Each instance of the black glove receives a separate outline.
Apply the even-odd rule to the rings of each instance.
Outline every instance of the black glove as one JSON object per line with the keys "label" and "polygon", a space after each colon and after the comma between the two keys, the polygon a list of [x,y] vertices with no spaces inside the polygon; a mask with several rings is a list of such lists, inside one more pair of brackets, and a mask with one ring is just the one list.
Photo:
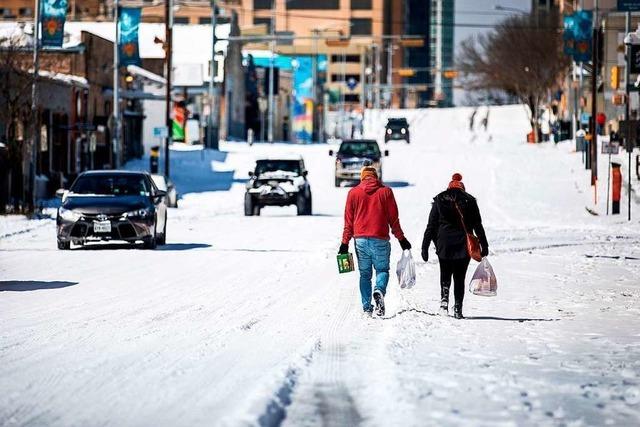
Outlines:
{"label": "black glove", "polygon": [[405,238],[401,239],[399,242],[402,249],[403,250],[410,250],[412,246],[411,245],[409,241]]}
{"label": "black glove", "polygon": [[422,255],[422,259],[426,262],[428,261],[429,257],[428,249],[424,250],[422,250],[421,255]]}
{"label": "black glove", "polygon": [[339,254],[348,254],[349,248],[348,249],[348,244],[342,243],[341,244],[339,248]]}
{"label": "black glove", "polygon": [[484,257],[488,256],[489,253],[488,246],[486,247],[481,247],[481,256]]}

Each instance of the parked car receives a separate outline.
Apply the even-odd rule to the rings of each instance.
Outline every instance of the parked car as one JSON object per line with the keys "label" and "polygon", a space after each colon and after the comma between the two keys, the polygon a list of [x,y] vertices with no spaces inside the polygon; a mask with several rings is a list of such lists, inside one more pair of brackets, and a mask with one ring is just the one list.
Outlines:
{"label": "parked car", "polygon": [[178,195],[177,190],[174,184],[171,179],[167,178],[163,175],[157,174],[152,174],[151,176],[154,183],[158,189],[167,193],[166,200],[167,207],[178,208]]}
{"label": "parked car", "polygon": [[407,142],[405,143],[410,143],[409,125],[406,118],[389,118],[385,127],[385,144],[392,140],[403,140]]}
{"label": "parked car", "polygon": [[[382,159],[383,155],[380,150],[376,140],[360,139],[343,140],[336,155],[335,164],[335,186],[338,187],[344,182],[354,183],[359,181],[360,177],[360,171],[363,166],[365,161],[369,160],[378,171],[378,175],[382,180]],[[384,156],[389,156],[388,150],[384,150]],[[334,152],[330,149],[329,155],[333,156]]]}
{"label": "parked car", "polygon": [[59,190],[55,193],[62,198],[62,204],[58,210],[56,219],[58,248],[63,250],[70,249],[71,243],[83,245],[92,241],[109,241],[116,240],[134,243],[142,241],[146,249],[154,249],[157,244],[164,244],[166,240],[167,212],[165,201],[166,191],[158,190],[149,173],[143,172],[119,171],[89,171],[79,175],[68,190]]}
{"label": "parked car", "polygon": [[277,158],[258,160],[254,171],[249,172],[250,179],[247,184],[244,203],[244,212],[246,216],[259,215],[262,207],[267,206],[283,206],[296,205],[298,215],[312,215],[312,198],[310,186],[307,179],[307,171],[302,158]]}

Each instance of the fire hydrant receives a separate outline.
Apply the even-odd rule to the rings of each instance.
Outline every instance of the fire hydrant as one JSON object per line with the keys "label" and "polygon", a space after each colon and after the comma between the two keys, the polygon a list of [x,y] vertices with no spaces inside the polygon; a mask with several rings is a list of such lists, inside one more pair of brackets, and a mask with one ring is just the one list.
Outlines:
{"label": "fire hydrant", "polygon": [[620,214],[620,207],[621,193],[622,183],[621,164],[619,163],[612,162],[611,167],[612,165],[612,214]]}

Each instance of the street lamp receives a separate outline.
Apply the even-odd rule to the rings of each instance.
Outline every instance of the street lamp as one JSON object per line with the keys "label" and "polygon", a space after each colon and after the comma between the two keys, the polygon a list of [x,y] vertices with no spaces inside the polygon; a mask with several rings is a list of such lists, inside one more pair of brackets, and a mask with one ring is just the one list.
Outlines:
{"label": "street lamp", "polygon": [[[627,127],[626,136],[626,147],[628,155],[628,220],[631,221],[631,167],[632,153],[633,149],[630,130],[631,129],[629,109],[630,111],[630,89],[629,85],[630,73],[630,67],[631,63],[630,58],[632,51],[632,46],[636,46],[640,45],[640,24],[636,31],[627,33],[624,38],[624,43],[626,47],[625,63],[625,92],[626,96],[625,119]],[[629,28],[630,24],[630,15],[629,11],[626,15],[626,27]],[[638,87],[640,81],[640,77],[633,86]]]}

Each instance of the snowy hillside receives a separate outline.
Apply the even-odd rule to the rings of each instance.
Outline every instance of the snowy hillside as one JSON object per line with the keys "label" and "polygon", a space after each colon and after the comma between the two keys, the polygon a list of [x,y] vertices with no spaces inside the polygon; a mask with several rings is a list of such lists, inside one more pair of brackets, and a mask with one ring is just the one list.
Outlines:
{"label": "snowy hillside", "polygon": [[[360,312],[357,273],[338,275],[335,258],[342,232],[342,214],[348,189],[333,187],[333,161],[327,144],[311,146],[225,143],[220,152],[172,151],[172,176],[182,196],[179,209],[169,210],[168,244],[153,252],[112,244],[63,252],[55,249],[55,220],[0,219],[0,425],[94,426],[257,425],[315,426],[534,425],[640,425],[640,218],[593,216],[585,210],[590,197],[579,157],[565,144],[526,144],[527,120],[522,106],[492,107],[487,131],[468,131],[469,109],[408,111],[413,143],[394,142],[380,148],[391,151],[383,166],[384,178],[397,197],[402,225],[417,259],[432,197],[445,188],[453,172],[462,173],[467,190],[477,198],[490,245],[490,257],[499,281],[498,297],[484,298],[466,293],[464,321],[436,315],[439,298],[439,271],[433,248],[429,262],[417,261],[417,284],[412,290],[400,290],[393,276],[388,287],[386,318],[366,319]],[[259,217],[243,217],[244,183],[257,158],[286,154],[302,155],[309,170],[314,216],[297,218],[295,208],[265,208]],[[366,118],[371,134],[381,140],[385,119],[405,112],[373,113]],[[392,240],[392,268],[401,255],[399,244]],[[146,159],[127,166],[145,169]],[[468,278],[478,263],[471,262]]]}

